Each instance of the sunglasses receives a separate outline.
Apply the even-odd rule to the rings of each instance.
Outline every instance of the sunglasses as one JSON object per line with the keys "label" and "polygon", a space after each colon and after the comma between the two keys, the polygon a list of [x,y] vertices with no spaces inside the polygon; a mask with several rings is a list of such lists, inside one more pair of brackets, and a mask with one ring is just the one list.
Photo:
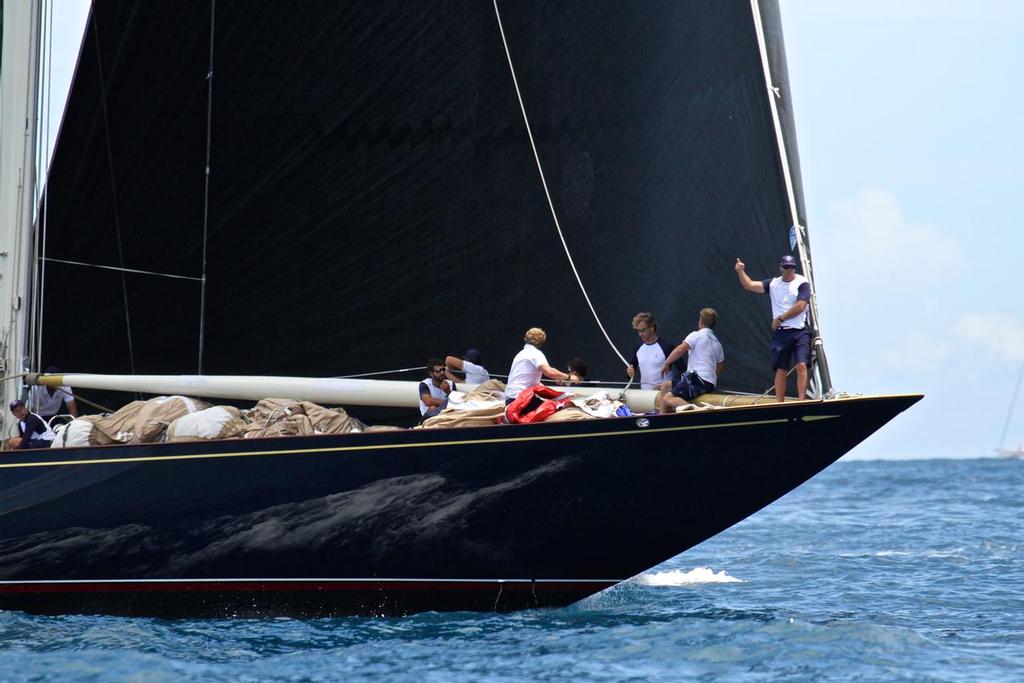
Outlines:
{"label": "sunglasses", "polygon": [[648,327],[643,327],[645,328],[636,328],[637,333],[639,334],[643,334],[650,330],[652,328]]}

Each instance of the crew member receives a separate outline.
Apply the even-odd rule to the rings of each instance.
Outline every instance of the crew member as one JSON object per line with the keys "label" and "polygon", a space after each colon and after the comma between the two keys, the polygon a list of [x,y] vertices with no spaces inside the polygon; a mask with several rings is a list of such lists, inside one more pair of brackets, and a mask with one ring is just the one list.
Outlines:
{"label": "crew member", "polygon": [[735,268],[742,287],[749,292],[770,295],[773,317],[770,328],[774,331],[771,344],[771,360],[775,375],[774,383],[776,399],[781,402],[785,400],[786,379],[790,369],[795,363],[798,400],[805,400],[808,383],[808,367],[810,360],[811,335],[808,326],[807,308],[810,298],[810,285],[805,277],[796,273],[797,261],[792,255],[783,255],[779,262],[780,276],[755,282],[745,273],[745,263],[737,257]]}
{"label": "crew member", "polygon": [[558,381],[569,382],[575,382],[581,379],[573,372],[563,372],[549,365],[545,355],[539,348],[546,342],[546,334],[544,330],[539,328],[530,328],[524,335],[524,348],[513,358],[505,391],[506,404],[511,403],[522,390],[538,384],[542,376]]}
{"label": "crew member", "polygon": [[[63,386],[55,388],[50,386],[36,385],[31,388],[28,403],[47,424],[54,416],[62,414],[69,414],[73,417],[78,418],[78,411],[74,396],[69,387]],[[52,366],[45,369],[45,373],[49,375],[59,373],[58,368]]]}
{"label": "crew member", "polygon": [[447,356],[445,359],[445,364],[449,371],[455,370],[465,373],[465,383],[473,385],[478,385],[490,380],[489,372],[480,364],[481,354],[477,349],[470,348],[462,355],[461,359],[453,356]]}
{"label": "crew member", "polygon": [[419,383],[419,406],[421,415],[423,419],[437,415],[447,406],[449,393],[457,388],[454,381],[445,378],[446,368],[440,359],[430,359],[427,364],[428,377]]}
{"label": "crew member", "polygon": [[718,315],[714,308],[704,308],[699,312],[698,329],[686,336],[684,341],[672,350],[666,359],[661,369],[662,373],[668,372],[669,366],[688,352],[687,369],[678,382],[673,385],[671,381],[664,382],[661,389],[660,404],[662,413],[673,412],[677,407],[693,401],[702,394],[714,391],[718,377],[724,369],[724,352],[721,344],[712,330],[717,323]]}
{"label": "crew member", "polygon": [[662,369],[665,359],[671,352],[675,344],[667,339],[659,338],[657,321],[650,312],[640,312],[635,315],[632,321],[633,329],[638,333],[640,342],[634,349],[630,364],[626,366],[626,373],[631,380],[639,370],[640,389],[658,389],[664,381],[677,379],[679,374],[678,367],[663,374]]}
{"label": "crew member", "polygon": [[46,448],[50,447],[55,437],[54,433],[46,422],[38,415],[29,411],[24,402],[20,400],[12,400],[9,405],[10,410],[18,421],[19,436],[11,438],[8,443],[11,449],[23,449]]}

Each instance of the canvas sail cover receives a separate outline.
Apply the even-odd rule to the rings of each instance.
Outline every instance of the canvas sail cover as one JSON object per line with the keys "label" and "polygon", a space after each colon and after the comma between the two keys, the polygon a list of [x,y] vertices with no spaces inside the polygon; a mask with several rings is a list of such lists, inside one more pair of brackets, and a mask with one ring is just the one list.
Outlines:
{"label": "canvas sail cover", "polygon": [[[622,365],[598,330],[565,257],[541,187],[491,1],[261,3],[222,0],[215,5],[211,126],[207,116],[211,3],[198,0],[176,3],[106,0],[94,3],[48,183],[46,254],[45,291],[42,357],[68,370],[113,373],[190,373],[198,370],[201,282],[91,268],[59,261],[107,265],[198,278],[203,275],[204,177],[209,132],[210,166],[202,372],[213,374],[337,375],[412,366],[475,346],[492,373],[504,374],[528,326],[548,331],[547,358],[559,367],[575,356],[586,358],[592,379],[624,380]],[[739,255],[754,278],[775,276],[778,256],[789,251],[790,212],[750,3],[685,0],[571,3],[530,1],[500,3],[508,43],[556,210],[583,282],[616,347],[627,357],[639,341],[629,322],[641,310],[655,313],[662,336],[676,343],[696,327],[699,308],[714,306],[727,359],[720,389],[762,392],[771,382],[767,351],[771,314],[767,299],[742,292],[732,266]],[[761,2],[785,134],[793,144],[791,113],[776,3]],[[790,145],[790,168],[799,181],[795,145]]]}

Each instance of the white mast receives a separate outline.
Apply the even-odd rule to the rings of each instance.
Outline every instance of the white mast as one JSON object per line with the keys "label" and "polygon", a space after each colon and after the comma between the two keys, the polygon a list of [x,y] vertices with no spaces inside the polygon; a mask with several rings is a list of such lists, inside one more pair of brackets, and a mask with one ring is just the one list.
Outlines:
{"label": "white mast", "polygon": [[[2,49],[0,56],[0,376],[6,377],[23,372],[27,350],[25,346],[28,318],[26,290],[33,267],[31,260],[33,219],[35,211],[35,166],[38,124],[37,98],[39,77],[41,4],[40,0],[10,0],[3,2]],[[21,393],[21,381],[14,379],[2,383],[3,404],[0,425],[5,436],[8,422],[7,402]]]}

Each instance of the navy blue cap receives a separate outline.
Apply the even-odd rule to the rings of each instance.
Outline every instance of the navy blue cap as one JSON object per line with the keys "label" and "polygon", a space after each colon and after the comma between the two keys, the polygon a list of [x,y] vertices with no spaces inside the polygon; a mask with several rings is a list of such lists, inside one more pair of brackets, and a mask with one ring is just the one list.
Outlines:
{"label": "navy blue cap", "polygon": [[481,357],[481,354],[478,350],[470,348],[463,355],[463,359],[470,362],[475,363],[479,361]]}
{"label": "navy blue cap", "polygon": [[12,412],[17,408],[24,406],[25,404],[23,401],[16,399],[9,402],[9,408]]}
{"label": "navy blue cap", "polygon": [[797,266],[797,262],[796,258],[791,255],[785,255],[780,258],[779,265],[782,267],[791,267],[795,268]]}

